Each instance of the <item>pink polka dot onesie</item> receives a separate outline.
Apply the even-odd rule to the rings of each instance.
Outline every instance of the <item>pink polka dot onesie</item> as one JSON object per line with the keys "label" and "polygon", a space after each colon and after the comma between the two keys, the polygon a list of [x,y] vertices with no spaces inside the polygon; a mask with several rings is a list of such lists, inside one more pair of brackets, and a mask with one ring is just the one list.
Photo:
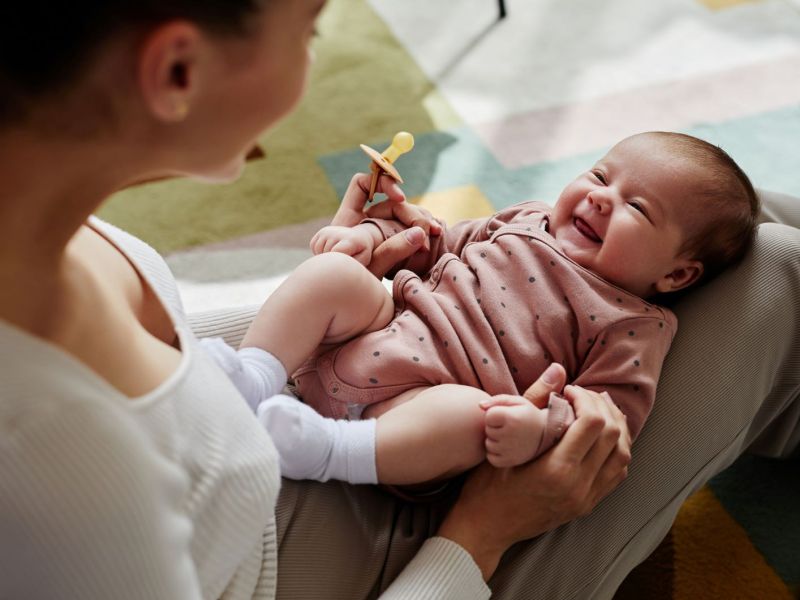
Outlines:
{"label": "pink polka dot onesie", "polygon": [[[304,400],[325,416],[340,418],[358,416],[365,405],[386,400],[413,388],[453,383],[480,388],[490,394],[522,394],[554,360],[565,366],[569,382],[598,392],[607,391],[626,415],[632,436],[636,437],[653,405],[660,370],[678,325],[674,314],[613,285],[567,258],[547,230],[550,206],[529,201],[506,209],[487,219],[460,222],[432,239],[430,252],[420,251],[402,264],[394,275],[395,319],[382,330],[361,335],[307,362],[293,377]],[[402,227],[398,222],[370,219],[388,238]]]}

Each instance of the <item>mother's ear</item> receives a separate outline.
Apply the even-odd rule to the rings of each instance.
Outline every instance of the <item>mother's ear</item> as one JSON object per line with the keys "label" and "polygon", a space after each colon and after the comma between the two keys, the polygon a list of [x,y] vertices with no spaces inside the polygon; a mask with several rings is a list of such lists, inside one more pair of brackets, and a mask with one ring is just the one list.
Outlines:
{"label": "mother's ear", "polygon": [[163,24],[152,30],[143,41],[140,46],[137,59],[137,75],[144,102],[151,115],[157,119],[169,123],[183,121],[188,115],[197,87],[197,71],[202,57],[203,35],[196,25],[185,21],[171,21]]}
{"label": "mother's ear", "polygon": [[655,283],[655,288],[658,293],[665,293],[674,292],[685,288],[697,282],[702,276],[704,269],[702,262],[691,259],[680,259],[673,270]]}

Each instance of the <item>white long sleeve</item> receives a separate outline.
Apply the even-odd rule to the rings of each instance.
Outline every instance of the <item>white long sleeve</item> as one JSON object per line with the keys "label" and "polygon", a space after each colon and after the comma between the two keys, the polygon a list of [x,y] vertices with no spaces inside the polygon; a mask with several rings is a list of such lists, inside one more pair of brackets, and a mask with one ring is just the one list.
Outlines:
{"label": "white long sleeve", "polygon": [[22,422],[4,418],[0,435],[0,540],[0,598],[125,599],[139,598],[196,600],[202,596],[190,550],[192,524],[181,504],[190,482],[183,472],[163,459],[133,420],[125,417],[110,404],[74,402],[67,396],[59,401],[40,404],[22,414]]}
{"label": "white long sleeve", "polygon": [[483,580],[479,569],[469,553],[456,543],[441,537],[432,537],[426,541],[416,555],[385,592],[381,595],[380,600],[475,600],[489,600],[491,591]]}
{"label": "white long sleeve", "polygon": [[183,355],[178,369],[157,389],[140,398],[127,398],[58,348],[0,323],[0,589],[0,598],[119,599],[190,599],[227,597],[232,599],[273,598],[277,565],[274,508],[280,482],[276,449],[232,384],[184,328],[177,329]]}

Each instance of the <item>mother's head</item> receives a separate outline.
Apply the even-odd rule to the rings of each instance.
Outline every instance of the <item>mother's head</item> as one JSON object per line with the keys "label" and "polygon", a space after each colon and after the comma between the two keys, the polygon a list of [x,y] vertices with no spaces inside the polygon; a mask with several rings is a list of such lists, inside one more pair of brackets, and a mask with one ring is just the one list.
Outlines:
{"label": "mother's head", "polygon": [[148,156],[141,155],[141,168],[155,174],[181,173],[220,180],[232,179],[242,170],[243,158],[259,134],[291,109],[303,93],[310,56],[308,48],[316,18],[325,0],[77,0],[46,3],[30,1],[4,3],[0,10],[0,132],[19,131],[67,141],[110,140],[126,141],[129,148],[148,149]]}

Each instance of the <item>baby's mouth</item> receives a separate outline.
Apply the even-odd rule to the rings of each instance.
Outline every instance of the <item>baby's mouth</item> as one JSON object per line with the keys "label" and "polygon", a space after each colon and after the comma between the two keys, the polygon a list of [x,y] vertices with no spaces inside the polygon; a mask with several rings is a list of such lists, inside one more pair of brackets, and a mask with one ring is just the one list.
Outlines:
{"label": "baby's mouth", "polygon": [[603,241],[592,228],[588,223],[579,217],[574,217],[573,223],[576,229],[584,236],[590,240],[596,243],[600,243]]}

